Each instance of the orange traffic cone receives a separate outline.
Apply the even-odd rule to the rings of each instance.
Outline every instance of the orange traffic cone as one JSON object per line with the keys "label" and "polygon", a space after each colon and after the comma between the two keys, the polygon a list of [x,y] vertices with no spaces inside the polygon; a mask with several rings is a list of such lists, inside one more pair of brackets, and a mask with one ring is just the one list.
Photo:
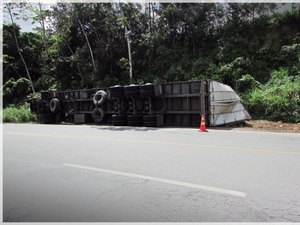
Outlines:
{"label": "orange traffic cone", "polygon": [[205,116],[203,115],[201,115],[201,120],[199,132],[207,132],[206,127]]}

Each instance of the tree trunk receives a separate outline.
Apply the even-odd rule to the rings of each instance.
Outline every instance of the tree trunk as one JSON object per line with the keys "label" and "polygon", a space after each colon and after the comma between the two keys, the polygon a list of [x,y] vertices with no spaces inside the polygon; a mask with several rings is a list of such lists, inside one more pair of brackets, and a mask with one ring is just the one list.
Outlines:
{"label": "tree trunk", "polygon": [[149,7],[148,11],[149,9],[149,29],[151,33],[152,31],[152,24],[151,11],[151,4],[150,1],[148,7]]}
{"label": "tree trunk", "polygon": [[11,21],[13,25],[13,31],[14,37],[16,44],[17,49],[21,59],[24,65],[28,78],[30,82],[30,83],[33,93],[35,93],[35,91],[31,77],[26,63],[24,59],[20,50],[19,44],[17,39],[16,32],[14,28],[15,23],[14,22],[12,14],[10,9],[8,5],[7,7],[8,11],[11,19]]}
{"label": "tree trunk", "polygon": [[86,32],[85,32],[81,22],[79,18],[77,18],[80,25],[82,31],[86,40],[88,46],[92,61],[94,72],[95,74],[96,72],[96,68],[93,54],[91,46],[87,36]]}
{"label": "tree trunk", "polygon": [[40,23],[42,28],[43,36],[43,40],[45,51],[47,56],[47,60],[49,58],[48,51],[48,46],[46,38],[46,33],[44,21],[44,17],[42,16],[42,12],[41,3],[39,3],[39,7],[41,18]]}
{"label": "tree trunk", "polygon": [[128,32],[126,25],[125,26],[125,36],[127,40],[128,49],[129,65],[129,74],[130,82],[131,84],[133,80],[132,71],[132,62],[131,47],[130,40]]}
{"label": "tree trunk", "polygon": [[151,3],[152,17],[152,33],[154,31],[155,27],[155,16],[154,11],[155,3]]}
{"label": "tree trunk", "polygon": [[100,36],[95,26],[93,26],[94,31],[96,35],[98,41],[100,42],[101,40]]}
{"label": "tree trunk", "polygon": [[[82,73],[78,64],[78,62],[76,62],[76,66],[82,81],[82,84],[84,84],[84,81]],[[74,53],[72,49],[66,40],[64,40],[68,48],[73,56],[74,56]]]}
{"label": "tree trunk", "polygon": [[[127,42],[128,53],[129,63],[129,79],[131,84],[133,82],[133,78],[132,71],[133,71],[132,67],[132,63],[131,46],[130,42],[129,33],[127,27],[126,22],[123,24],[125,28],[125,35]],[[122,9],[118,7],[118,6],[119,5],[115,4],[117,10],[119,8],[119,9],[123,17],[125,17],[123,12]],[[119,0],[119,4],[120,4],[120,0]]]}

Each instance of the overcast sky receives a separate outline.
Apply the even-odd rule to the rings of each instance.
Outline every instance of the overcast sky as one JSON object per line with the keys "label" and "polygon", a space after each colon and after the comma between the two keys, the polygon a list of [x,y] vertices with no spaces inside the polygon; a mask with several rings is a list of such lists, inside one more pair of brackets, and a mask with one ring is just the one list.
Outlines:
{"label": "overcast sky", "polygon": [[[38,23],[32,24],[32,20],[30,19],[26,21],[22,19],[19,19],[19,20],[15,17],[14,16],[15,23],[16,23],[20,26],[21,30],[21,32],[32,32],[35,27],[40,26]],[[3,6],[3,19],[4,23],[11,23],[11,20],[7,10]],[[31,18],[35,15],[27,10],[20,15]],[[42,9],[50,9],[51,5],[52,4],[42,4]],[[38,7],[38,4],[36,3],[31,3],[33,6]],[[13,12],[18,12],[18,10],[14,10]]]}

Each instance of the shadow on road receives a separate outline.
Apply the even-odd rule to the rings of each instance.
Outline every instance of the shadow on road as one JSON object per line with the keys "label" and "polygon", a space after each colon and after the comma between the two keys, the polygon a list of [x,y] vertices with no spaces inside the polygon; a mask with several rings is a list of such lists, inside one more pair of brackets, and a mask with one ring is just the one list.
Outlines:
{"label": "shadow on road", "polygon": [[[99,130],[119,131],[152,131],[164,129],[199,129],[199,127],[179,126],[173,126],[153,127],[141,127],[121,126],[115,126],[107,124],[106,124],[105,124],[85,123],[87,124],[74,124],[78,126],[80,126],[80,125],[84,126],[86,125],[92,127],[90,128],[95,128]],[[242,128],[252,128],[252,126],[247,124],[243,124],[239,123],[239,124],[234,123],[236,124],[230,124],[226,126],[210,127],[206,127],[210,130],[228,130],[226,131]],[[64,122],[60,124],[52,124],[55,125],[75,125],[72,123],[68,123]]]}
{"label": "shadow on road", "polygon": [[122,127],[118,126],[107,126],[95,125],[90,127],[95,128],[99,130],[103,130],[118,131],[145,131],[143,132],[148,131],[152,131],[157,130],[160,128],[148,127],[132,127],[126,126]]}

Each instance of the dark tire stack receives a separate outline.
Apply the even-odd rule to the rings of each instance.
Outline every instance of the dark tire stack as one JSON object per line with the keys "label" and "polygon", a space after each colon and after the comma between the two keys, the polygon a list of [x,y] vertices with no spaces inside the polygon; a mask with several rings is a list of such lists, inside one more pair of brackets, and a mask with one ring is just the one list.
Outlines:
{"label": "dark tire stack", "polygon": [[112,114],[112,125],[115,126],[126,126],[127,124],[127,115],[123,114],[119,114],[119,115],[114,114],[113,116]]}
{"label": "dark tire stack", "polygon": [[37,114],[38,112],[38,99],[36,98],[34,98],[29,101],[30,107],[31,112],[33,112]]}
{"label": "dark tire stack", "polygon": [[95,122],[98,123],[102,122],[105,116],[105,112],[102,108],[98,107],[97,107],[93,110],[92,114],[91,114]]}
{"label": "dark tire stack", "polygon": [[157,120],[156,115],[144,115],[143,118],[143,126],[148,127],[157,127]]}
{"label": "dark tire stack", "polygon": [[143,119],[142,115],[128,115],[127,118],[127,125],[130,126],[142,126],[143,124]]}
{"label": "dark tire stack", "polygon": [[40,118],[41,122],[45,124],[49,124],[56,123],[56,118],[55,114],[51,113],[47,113],[43,114],[40,114]]}
{"label": "dark tire stack", "polygon": [[124,87],[123,87],[119,85],[117,85],[110,87],[108,90],[109,94],[109,98],[120,98],[124,97]]}
{"label": "dark tire stack", "polygon": [[52,98],[50,102],[50,103],[49,107],[51,112],[53,113],[57,113],[60,112],[61,108],[61,104],[59,100],[57,99],[59,98]]}
{"label": "dark tire stack", "polygon": [[124,93],[126,97],[138,97],[140,94],[140,87],[136,85],[132,84],[128,86],[125,86],[124,89]]}
{"label": "dark tire stack", "polygon": [[[115,105],[114,109],[115,113],[118,113],[120,105],[118,105],[118,102],[120,102],[115,100],[117,99],[121,100],[120,99],[124,98],[124,87],[119,85],[117,85],[110,87],[108,90],[109,95],[109,99],[115,99],[114,103]],[[111,118],[111,124],[114,126],[126,126],[127,124],[127,115],[125,114],[113,114]]]}
{"label": "dark tire stack", "polygon": [[93,97],[93,102],[95,106],[99,106],[104,104],[107,98],[107,94],[104,90],[100,90],[96,92]]}
{"label": "dark tire stack", "polygon": [[155,97],[155,94],[154,85],[150,83],[146,83],[148,84],[142,85],[140,87],[140,95],[143,97]]}

